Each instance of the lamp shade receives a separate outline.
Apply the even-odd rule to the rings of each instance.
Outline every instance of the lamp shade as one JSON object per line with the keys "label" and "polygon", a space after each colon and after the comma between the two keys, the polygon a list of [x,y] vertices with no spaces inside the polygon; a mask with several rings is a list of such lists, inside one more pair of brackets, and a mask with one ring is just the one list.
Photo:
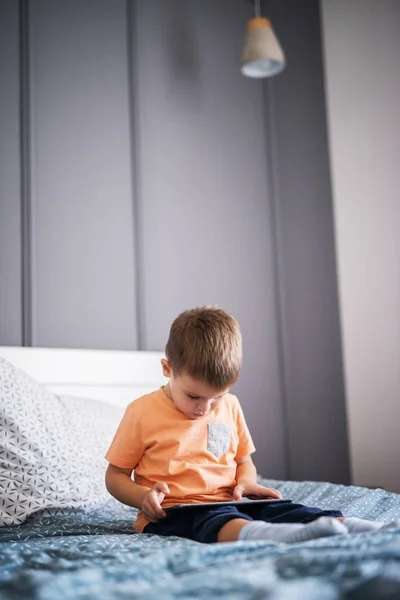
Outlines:
{"label": "lamp shade", "polygon": [[262,17],[257,17],[249,21],[244,41],[241,71],[243,75],[254,78],[258,78],[269,77],[277,74],[283,70],[285,66],[285,56],[269,20]]}

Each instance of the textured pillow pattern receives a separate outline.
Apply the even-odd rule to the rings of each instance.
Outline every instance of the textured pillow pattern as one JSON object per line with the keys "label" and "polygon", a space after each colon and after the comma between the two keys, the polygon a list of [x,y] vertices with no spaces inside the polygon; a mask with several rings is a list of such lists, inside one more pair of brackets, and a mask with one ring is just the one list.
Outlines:
{"label": "textured pillow pattern", "polygon": [[109,499],[104,484],[105,461],[104,456],[122,416],[123,409],[98,401],[80,398],[60,397],[52,393],[0,357],[0,526],[20,524],[33,514],[39,512],[44,516],[86,509],[102,504]]}

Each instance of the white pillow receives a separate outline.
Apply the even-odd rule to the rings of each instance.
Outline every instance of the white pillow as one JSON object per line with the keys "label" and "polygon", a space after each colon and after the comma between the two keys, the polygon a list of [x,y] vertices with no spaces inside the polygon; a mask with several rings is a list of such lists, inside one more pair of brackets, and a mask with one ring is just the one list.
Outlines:
{"label": "white pillow", "polygon": [[55,395],[0,357],[0,526],[20,524],[32,514],[41,511],[41,514],[54,514],[89,508],[106,502],[109,498],[104,483],[106,463],[104,456],[121,419],[124,409],[101,401]]}

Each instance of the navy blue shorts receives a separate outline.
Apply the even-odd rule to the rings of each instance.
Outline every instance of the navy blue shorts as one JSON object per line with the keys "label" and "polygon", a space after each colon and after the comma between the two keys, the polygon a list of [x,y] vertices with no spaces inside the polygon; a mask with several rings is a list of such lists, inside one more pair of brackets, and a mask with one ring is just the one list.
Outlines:
{"label": "navy blue shorts", "polygon": [[337,510],[323,510],[291,502],[275,502],[270,505],[264,506],[249,503],[241,505],[240,510],[235,506],[230,505],[224,506],[200,508],[186,512],[180,510],[155,523],[150,523],[144,528],[143,533],[150,533],[165,536],[177,536],[205,543],[215,543],[220,529],[230,520],[240,518],[250,520],[260,520],[272,523],[307,523],[323,516],[342,517],[342,513]]}

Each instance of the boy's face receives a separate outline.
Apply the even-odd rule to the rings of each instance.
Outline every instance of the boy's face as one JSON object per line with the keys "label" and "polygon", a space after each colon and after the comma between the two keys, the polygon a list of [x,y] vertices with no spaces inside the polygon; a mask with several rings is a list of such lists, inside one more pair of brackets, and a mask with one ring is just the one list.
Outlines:
{"label": "boy's face", "polygon": [[169,378],[169,382],[164,389],[167,395],[173,402],[177,409],[179,410],[189,418],[193,420],[201,419],[215,409],[221,401],[223,397],[229,390],[217,390],[212,388],[206,383],[200,382],[185,374],[174,375],[169,363],[165,358],[161,362],[164,376]]}

